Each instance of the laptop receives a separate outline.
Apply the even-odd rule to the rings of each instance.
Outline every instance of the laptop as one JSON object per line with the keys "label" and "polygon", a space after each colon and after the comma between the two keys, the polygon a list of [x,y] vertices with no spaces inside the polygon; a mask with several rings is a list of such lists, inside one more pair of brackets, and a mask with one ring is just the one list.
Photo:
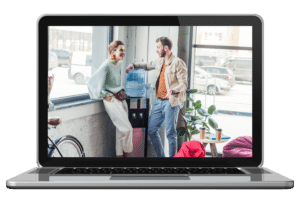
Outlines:
{"label": "laptop", "polygon": [[[263,19],[257,15],[197,15],[175,16],[113,16],[90,15],[80,16],[66,16],[44,15],[38,21],[38,95],[37,166],[6,181],[6,186],[11,189],[58,188],[153,188],[219,189],[249,188],[289,189],[294,187],[294,181],[262,166],[263,162]],[[89,92],[89,82],[104,64],[115,64],[109,66],[119,68],[118,84],[125,87],[127,99],[121,102],[127,113],[128,118],[112,117],[111,113],[115,108],[108,109],[107,101],[102,98],[92,99]],[[158,102],[168,104],[177,110],[173,117],[168,119],[176,121],[176,136],[171,140],[167,133],[169,123],[167,117],[163,118],[156,134],[164,153],[158,155],[157,144],[149,130],[153,128],[149,119],[156,113]],[[183,74],[186,79],[186,88],[180,90],[180,94],[185,95],[185,102],[172,106],[176,92],[171,91],[168,99],[164,100],[157,96],[157,83],[163,76],[179,78],[179,82],[183,81]],[[120,151],[121,142],[120,127],[114,123],[115,119],[126,120],[132,127],[129,143],[133,145]],[[110,45],[117,40],[124,43],[112,53],[125,53],[118,67],[108,55]],[[151,65],[144,65],[145,69],[138,69],[139,64],[149,64],[157,59],[163,62],[167,74],[162,75],[160,69],[158,80],[155,70],[148,70]],[[168,61],[171,57],[178,62],[174,66]],[[173,43],[165,44],[165,38]],[[135,71],[129,68],[132,63]],[[179,61],[182,65],[177,70]],[[166,59],[164,52],[168,54]]]}

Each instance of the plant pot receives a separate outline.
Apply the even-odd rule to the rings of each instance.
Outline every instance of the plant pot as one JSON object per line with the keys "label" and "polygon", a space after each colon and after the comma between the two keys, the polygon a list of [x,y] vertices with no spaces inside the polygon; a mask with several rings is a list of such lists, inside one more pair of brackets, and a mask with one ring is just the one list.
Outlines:
{"label": "plant pot", "polygon": [[183,143],[187,141],[187,136],[186,135],[184,136],[177,136],[177,151],[179,151]]}

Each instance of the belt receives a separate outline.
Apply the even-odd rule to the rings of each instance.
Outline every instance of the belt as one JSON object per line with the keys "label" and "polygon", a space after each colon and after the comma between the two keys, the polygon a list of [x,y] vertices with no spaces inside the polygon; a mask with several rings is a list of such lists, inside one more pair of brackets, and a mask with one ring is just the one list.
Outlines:
{"label": "belt", "polygon": [[170,100],[168,98],[166,99],[158,97],[158,99],[162,100],[162,101],[166,100]]}

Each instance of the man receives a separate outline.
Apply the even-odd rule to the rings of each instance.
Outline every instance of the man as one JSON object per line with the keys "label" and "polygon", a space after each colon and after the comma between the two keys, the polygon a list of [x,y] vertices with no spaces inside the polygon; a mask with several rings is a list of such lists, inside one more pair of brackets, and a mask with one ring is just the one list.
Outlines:
{"label": "man", "polygon": [[180,59],[172,54],[171,50],[172,48],[172,41],[166,37],[161,37],[156,40],[157,46],[157,52],[160,58],[147,64],[130,64],[125,71],[128,73],[129,69],[142,68],[149,71],[155,69],[156,71],[156,79],[155,83],[156,95],[155,103],[149,119],[148,133],[154,147],[157,157],[165,157],[162,142],[158,132],[163,123],[165,122],[166,133],[169,144],[169,157],[173,157],[177,152],[177,133],[176,129],[178,114],[181,105],[186,99],[186,89],[188,85],[187,80],[187,68],[184,62]]}

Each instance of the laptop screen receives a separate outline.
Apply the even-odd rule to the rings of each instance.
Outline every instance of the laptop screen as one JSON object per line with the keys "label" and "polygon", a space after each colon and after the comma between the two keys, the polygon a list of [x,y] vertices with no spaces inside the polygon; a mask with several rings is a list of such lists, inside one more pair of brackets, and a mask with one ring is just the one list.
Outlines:
{"label": "laptop screen", "polygon": [[251,23],[234,23],[226,25],[216,23],[167,25],[122,25],[64,24],[51,24],[46,25],[47,39],[48,75],[48,139],[47,157],[52,160],[76,158],[80,159],[101,158],[117,159],[123,162],[142,159],[164,158],[163,160],[189,159],[214,160],[243,158],[251,160],[254,154],[253,139],[254,114],[253,95],[255,91],[254,65],[262,62],[255,60],[255,52],[253,48],[255,32]]}

